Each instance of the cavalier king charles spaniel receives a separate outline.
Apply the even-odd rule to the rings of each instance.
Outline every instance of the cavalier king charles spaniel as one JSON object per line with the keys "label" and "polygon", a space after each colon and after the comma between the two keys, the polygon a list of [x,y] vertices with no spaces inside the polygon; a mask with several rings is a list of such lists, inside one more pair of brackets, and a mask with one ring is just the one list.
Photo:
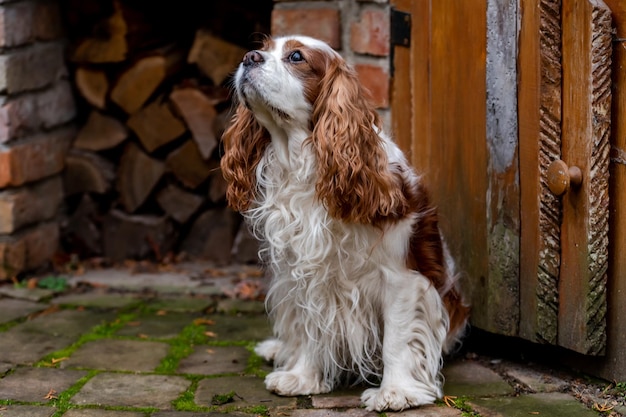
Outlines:
{"label": "cavalier king charles spaniel", "polygon": [[289,36],[266,40],[262,49],[246,53],[234,76],[237,106],[232,123],[223,135],[224,151],[221,166],[227,185],[228,204],[243,214],[255,236],[261,241],[260,256],[272,278],[266,299],[275,337],[259,344],[254,351],[274,364],[274,369],[265,379],[266,388],[280,395],[291,396],[327,393],[341,383],[363,381],[379,385],[365,390],[361,398],[368,410],[399,410],[430,403],[442,396],[442,355],[458,342],[469,313],[455,282],[455,268],[440,234],[436,212],[420,177],[412,170],[400,149],[381,129],[381,122],[354,70],[327,43],[304,36]]}

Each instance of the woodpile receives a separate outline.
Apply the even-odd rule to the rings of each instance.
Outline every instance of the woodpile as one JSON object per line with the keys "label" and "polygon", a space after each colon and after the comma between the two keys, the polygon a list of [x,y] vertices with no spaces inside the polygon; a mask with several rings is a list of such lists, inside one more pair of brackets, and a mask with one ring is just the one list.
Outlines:
{"label": "woodpile", "polygon": [[[65,181],[67,213],[64,230],[65,250],[84,256],[101,256],[116,261],[132,258],[152,258],[159,260],[171,253],[183,251],[191,256],[226,263],[235,254],[237,261],[256,262],[256,246],[252,237],[245,231],[239,216],[226,207],[224,181],[219,170],[220,138],[230,117],[231,108],[228,81],[246,49],[221,37],[205,27],[191,29],[180,24],[180,31],[166,30],[161,20],[138,8],[136,1],[110,0],[95,6],[90,2],[68,0],[68,22],[77,24],[70,32],[71,46],[68,57],[78,95],[82,98],[84,120],[67,158]],[[164,33],[177,33],[176,37],[167,37]]]}

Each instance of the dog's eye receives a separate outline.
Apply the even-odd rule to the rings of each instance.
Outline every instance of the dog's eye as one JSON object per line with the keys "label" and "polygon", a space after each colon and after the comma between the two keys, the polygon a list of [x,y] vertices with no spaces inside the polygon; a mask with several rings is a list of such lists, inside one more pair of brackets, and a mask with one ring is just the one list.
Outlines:
{"label": "dog's eye", "polygon": [[300,62],[304,61],[304,58],[301,52],[297,50],[292,52],[291,52],[288,57],[289,61],[292,62]]}

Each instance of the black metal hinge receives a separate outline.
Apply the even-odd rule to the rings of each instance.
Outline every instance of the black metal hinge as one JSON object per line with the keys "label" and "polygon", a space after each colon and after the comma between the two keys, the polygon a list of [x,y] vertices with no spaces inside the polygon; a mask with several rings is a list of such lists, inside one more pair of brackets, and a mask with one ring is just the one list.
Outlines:
{"label": "black metal hinge", "polygon": [[390,50],[390,68],[391,76],[393,77],[395,68],[394,67],[394,60],[395,48],[396,46],[405,47],[410,47],[411,37],[411,14],[409,13],[398,10],[392,7],[390,14],[390,41],[391,45]]}
{"label": "black metal hinge", "polygon": [[406,12],[400,11],[392,7],[390,17],[391,18],[390,29],[391,46],[400,46],[409,47],[411,39],[411,14]]}

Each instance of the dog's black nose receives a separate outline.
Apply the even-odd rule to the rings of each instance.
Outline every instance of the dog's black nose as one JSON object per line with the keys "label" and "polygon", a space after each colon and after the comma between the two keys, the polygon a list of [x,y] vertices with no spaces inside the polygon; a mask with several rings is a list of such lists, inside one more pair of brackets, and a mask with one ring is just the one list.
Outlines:
{"label": "dog's black nose", "polygon": [[247,67],[257,65],[265,61],[262,55],[257,51],[250,51],[245,54],[243,60],[243,65]]}

